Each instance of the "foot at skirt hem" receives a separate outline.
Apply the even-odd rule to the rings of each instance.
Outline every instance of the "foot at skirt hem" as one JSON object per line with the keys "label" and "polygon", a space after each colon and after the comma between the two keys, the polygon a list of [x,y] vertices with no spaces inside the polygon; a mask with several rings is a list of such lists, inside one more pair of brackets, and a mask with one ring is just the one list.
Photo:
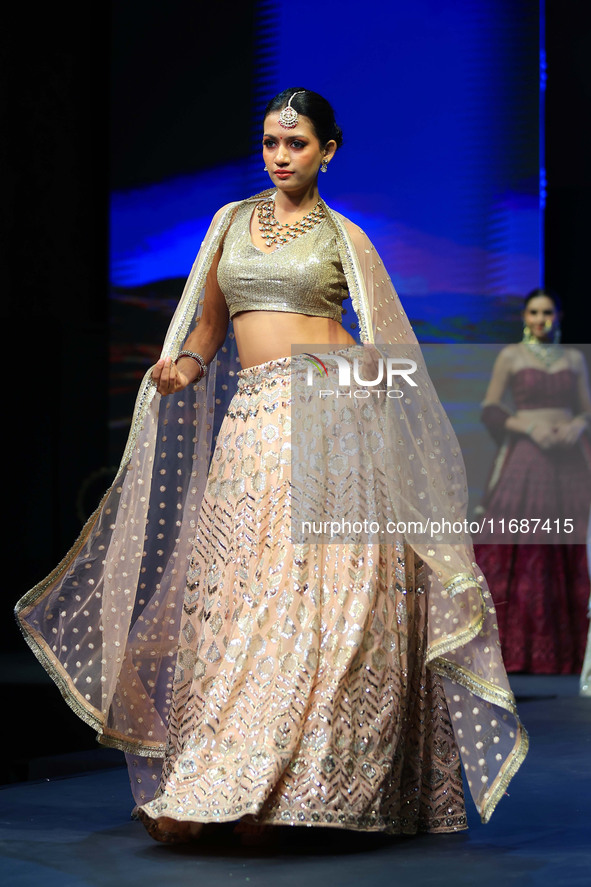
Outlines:
{"label": "foot at skirt hem", "polygon": [[[189,820],[186,816],[175,821],[180,825],[192,823],[205,826],[218,823],[238,823],[242,822],[256,826],[297,826],[335,829],[395,836],[410,836],[420,834],[449,834],[468,830],[467,816],[461,814],[426,822],[415,823],[404,819],[394,822],[376,822],[375,817],[368,817],[367,821],[330,814],[326,814],[323,819],[318,813],[316,817],[301,815],[290,817],[283,816],[258,818],[254,815],[238,816],[232,814],[215,816],[210,814]],[[158,825],[159,818],[170,822],[175,817],[152,817],[139,807],[137,817],[144,824],[149,834],[157,840],[174,843],[174,832],[169,829],[161,830]],[[183,841],[188,839],[179,835],[179,840]],[[157,837],[159,831],[164,837]]]}

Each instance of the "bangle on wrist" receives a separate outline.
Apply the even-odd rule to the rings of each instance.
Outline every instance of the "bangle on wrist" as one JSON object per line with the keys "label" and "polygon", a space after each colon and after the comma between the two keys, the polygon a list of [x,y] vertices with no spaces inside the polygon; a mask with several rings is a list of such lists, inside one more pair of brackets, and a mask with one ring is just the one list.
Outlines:
{"label": "bangle on wrist", "polygon": [[208,368],[206,363],[203,357],[197,353],[189,350],[181,350],[178,356],[175,361],[175,364],[182,357],[189,357],[196,361],[200,368],[199,381],[207,375]]}

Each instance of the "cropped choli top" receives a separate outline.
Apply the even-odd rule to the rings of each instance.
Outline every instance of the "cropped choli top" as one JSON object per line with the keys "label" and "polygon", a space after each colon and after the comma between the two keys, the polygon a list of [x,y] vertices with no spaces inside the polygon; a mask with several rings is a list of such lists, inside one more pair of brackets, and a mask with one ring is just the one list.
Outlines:
{"label": "cropped choli top", "polygon": [[239,312],[256,310],[283,311],[329,318],[341,322],[343,310],[342,304],[349,294],[337,247],[336,234],[326,218],[313,228],[269,253],[264,252],[251,243],[250,222],[253,210],[252,203],[239,208],[226,234],[217,271],[218,283],[225,297],[231,318]]}
{"label": "cropped choli top", "polygon": [[[531,366],[522,366],[510,376],[509,385],[515,409],[519,411],[534,409],[566,409],[571,411],[573,415],[579,414],[581,410],[577,372],[569,367],[551,372],[543,368]],[[497,443],[502,444],[506,434],[505,424],[511,412],[502,402],[492,402],[484,404],[481,419]]]}
{"label": "cropped choli top", "polygon": [[514,403],[517,410],[537,409],[570,409],[574,415],[580,411],[578,395],[577,375],[570,367],[553,372],[546,371],[540,368],[524,367],[512,375],[510,384]]}

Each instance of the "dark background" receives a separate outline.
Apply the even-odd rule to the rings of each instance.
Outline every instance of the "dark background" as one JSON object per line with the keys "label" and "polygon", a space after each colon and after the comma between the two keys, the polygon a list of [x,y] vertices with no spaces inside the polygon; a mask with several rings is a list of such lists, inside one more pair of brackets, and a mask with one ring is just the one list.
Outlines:
{"label": "dark background", "polygon": [[[3,327],[6,348],[3,373],[5,490],[3,498],[5,518],[1,634],[2,683],[9,722],[16,721],[0,772],[0,782],[51,775],[61,767],[52,756],[94,748],[93,732],[71,714],[24,644],[11,613],[17,599],[56,566],[76,537],[82,520],[107,484],[100,471],[108,468],[108,362],[109,356],[108,213],[109,192],[247,155],[252,151],[251,121],[256,120],[265,89],[264,62],[274,35],[269,4],[249,2],[189,3],[175,0],[164,5],[153,2],[81,5],[72,3],[14,9],[1,37],[2,79],[0,141],[2,211]],[[545,108],[547,189],[545,244],[546,285],[560,294],[565,305],[564,340],[589,342],[589,299],[586,264],[591,250],[589,207],[591,192],[591,13],[588,0],[546,0],[548,83]],[[153,134],[164,129],[174,137],[158,141]],[[97,474],[97,495],[88,483]],[[179,100],[170,105],[171,91]]]}

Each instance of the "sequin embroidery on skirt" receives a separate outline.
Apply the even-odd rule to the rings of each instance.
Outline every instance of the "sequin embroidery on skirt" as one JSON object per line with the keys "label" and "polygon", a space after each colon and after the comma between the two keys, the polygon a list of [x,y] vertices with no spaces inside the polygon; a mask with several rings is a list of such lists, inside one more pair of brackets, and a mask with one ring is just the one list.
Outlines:
{"label": "sequin embroidery on skirt", "polygon": [[456,831],[466,827],[460,760],[440,679],[426,670],[427,604],[421,564],[399,535],[387,544],[293,544],[291,537],[291,374],[295,358],[284,358],[240,371],[238,388],[219,432],[198,523],[188,577],[162,783],[156,798],[141,809],[147,817],[200,822],[247,819],[262,823],[329,826],[397,834]]}

